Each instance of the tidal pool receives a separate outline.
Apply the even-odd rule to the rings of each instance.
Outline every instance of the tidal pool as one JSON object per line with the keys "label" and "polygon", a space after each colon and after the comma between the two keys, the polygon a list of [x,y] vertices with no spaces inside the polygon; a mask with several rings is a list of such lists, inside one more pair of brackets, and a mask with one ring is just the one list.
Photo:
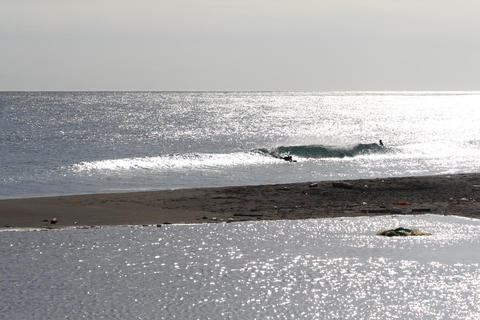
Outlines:
{"label": "tidal pool", "polygon": [[[0,231],[0,319],[306,319],[383,319],[387,318],[434,319],[480,319],[480,220],[451,216],[421,215],[417,216],[394,216],[230,223],[133,227],[129,226],[41,231]],[[387,238],[374,235],[381,227],[417,227],[433,236]]]}

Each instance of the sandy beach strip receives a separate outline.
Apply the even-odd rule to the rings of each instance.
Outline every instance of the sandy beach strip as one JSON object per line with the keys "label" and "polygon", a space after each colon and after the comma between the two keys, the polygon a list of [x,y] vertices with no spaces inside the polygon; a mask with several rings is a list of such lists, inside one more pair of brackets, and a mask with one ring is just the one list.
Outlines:
{"label": "sandy beach strip", "polygon": [[453,174],[449,175],[341,181],[325,181],[275,185],[269,185],[169,190],[107,194],[96,194],[0,200],[0,228],[23,227],[40,227],[53,228],[73,226],[124,225],[183,223],[228,222],[254,220],[297,219],[373,215],[404,214],[420,214],[429,213],[480,218],[480,174]]}

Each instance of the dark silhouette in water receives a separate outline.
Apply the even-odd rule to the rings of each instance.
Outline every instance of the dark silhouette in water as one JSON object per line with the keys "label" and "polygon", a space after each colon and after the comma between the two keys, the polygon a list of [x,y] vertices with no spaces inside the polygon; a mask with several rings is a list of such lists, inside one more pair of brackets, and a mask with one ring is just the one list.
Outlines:
{"label": "dark silhouette in water", "polygon": [[291,155],[286,155],[288,156],[281,156],[280,158],[286,161],[291,162],[297,162],[295,159],[294,161]]}
{"label": "dark silhouette in water", "polygon": [[384,145],[382,140],[380,138],[379,143],[379,145],[383,147]]}

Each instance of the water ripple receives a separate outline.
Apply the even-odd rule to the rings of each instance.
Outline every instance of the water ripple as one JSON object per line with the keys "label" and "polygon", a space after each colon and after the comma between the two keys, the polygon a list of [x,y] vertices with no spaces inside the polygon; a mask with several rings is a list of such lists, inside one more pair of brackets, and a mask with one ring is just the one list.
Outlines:
{"label": "water ripple", "polygon": [[[425,215],[421,216],[371,217],[289,221],[268,221],[225,224],[179,225],[157,227],[117,227],[46,231],[0,232],[0,263],[0,314],[7,318],[27,318],[31,319],[64,318],[74,314],[76,318],[199,319],[370,319],[400,318],[431,319],[475,319],[480,317],[480,252],[480,221],[446,216]],[[386,238],[374,235],[378,229],[391,226],[417,227],[434,235],[421,237]]]}

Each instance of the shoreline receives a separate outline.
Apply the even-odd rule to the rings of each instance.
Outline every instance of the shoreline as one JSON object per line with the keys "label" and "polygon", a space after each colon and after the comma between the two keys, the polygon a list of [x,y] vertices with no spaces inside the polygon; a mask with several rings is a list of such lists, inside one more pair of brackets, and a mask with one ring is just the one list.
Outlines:
{"label": "shoreline", "polygon": [[183,189],[118,193],[59,196],[0,200],[0,228],[63,228],[73,226],[140,225],[187,223],[228,222],[259,220],[301,219],[409,214],[426,214],[455,215],[473,218],[480,218],[480,173],[428,176],[332,181],[318,181],[283,184]]}

